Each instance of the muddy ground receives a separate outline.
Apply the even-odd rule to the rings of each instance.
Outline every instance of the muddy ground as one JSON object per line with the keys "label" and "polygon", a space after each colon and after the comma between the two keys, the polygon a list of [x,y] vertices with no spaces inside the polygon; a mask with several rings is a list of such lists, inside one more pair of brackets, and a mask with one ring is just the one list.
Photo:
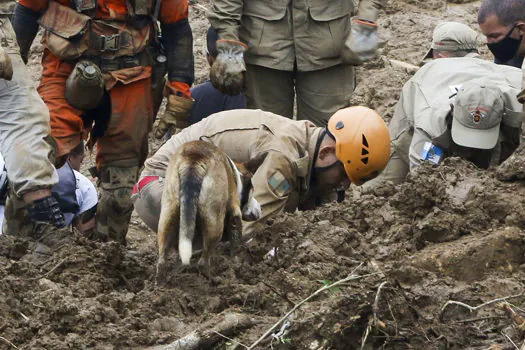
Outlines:
{"label": "muddy ground", "polygon": [[[127,248],[110,243],[94,243],[77,236],[71,246],[61,250],[37,268],[23,257],[28,243],[9,237],[1,237],[0,249],[0,349],[77,349],[84,348],[113,349],[159,349],[196,330],[219,330],[232,341],[211,332],[208,343],[201,349],[242,349],[252,344],[290,310],[317,290],[352,275],[349,282],[327,289],[298,307],[288,320],[254,348],[296,349],[515,349],[523,345],[525,306],[524,284],[525,278],[525,191],[522,154],[518,154],[512,165],[498,170],[482,171],[459,159],[448,159],[440,167],[425,166],[398,187],[386,185],[366,195],[353,188],[343,203],[329,205],[310,212],[283,215],[267,223],[266,228],[244,245],[233,260],[222,250],[214,265],[212,280],[207,280],[194,269],[182,269],[174,258],[167,287],[156,289],[153,282],[156,255],[155,235],[134,215]],[[382,57],[359,69],[358,86],[352,101],[376,108],[389,121],[401,87],[411,73],[390,64],[390,58],[417,65],[427,49],[434,25],[441,20],[460,20],[475,27],[478,2],[425,0],[392,0],[381,18]],[[207,67],[202,54],[206,24],[201,6],[210,6],[207,1],[192,6],[198,83],[207,78]],[[31,62],[32,73],[37,81],[39,73],[38,56],[42,49],[35,45]],[[221,321],[237,317],[244,327],[220,330]],[[152,152],[158,147],[158,142],[152,142]]]}

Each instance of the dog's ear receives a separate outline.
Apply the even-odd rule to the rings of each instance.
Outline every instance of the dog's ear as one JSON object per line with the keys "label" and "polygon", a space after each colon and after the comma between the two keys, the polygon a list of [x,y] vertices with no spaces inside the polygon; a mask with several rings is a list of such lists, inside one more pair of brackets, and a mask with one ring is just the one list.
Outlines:
{"label": "dog's ear", "polygon": [[268,152],[264,152],[259,154],[255,157],[251,159],[247,162],[245,164],[246,169],[253,175],[262,164],[266,158],[268,154]]}

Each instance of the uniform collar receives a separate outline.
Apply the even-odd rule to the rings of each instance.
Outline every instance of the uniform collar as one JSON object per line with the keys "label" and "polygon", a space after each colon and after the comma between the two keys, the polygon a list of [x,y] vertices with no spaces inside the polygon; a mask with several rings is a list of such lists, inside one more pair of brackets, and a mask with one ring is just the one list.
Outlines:
{"label": "uniform collar", "polygon": [[301,158],[296,161],[297,164],[298,174],[302,181],[301,186],[301,192],[308,192],[310,189],[311,178],[313,173],[313,169],[318,145],[318,142],[324,128],[322,127],[312,127],[307,129],[307,154]]}

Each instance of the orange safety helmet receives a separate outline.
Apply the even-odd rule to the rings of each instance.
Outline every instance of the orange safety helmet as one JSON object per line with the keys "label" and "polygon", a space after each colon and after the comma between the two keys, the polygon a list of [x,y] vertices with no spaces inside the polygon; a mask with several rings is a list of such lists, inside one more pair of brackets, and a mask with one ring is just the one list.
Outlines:
{"label": "orange safety helmet", "polygon": [[340,109],[329,119],[327,127],[330,134],[335,138],[336,144],[336,157],[343,163],[347,176],[354,184],[359,185],[377,176],[386,166],[390,157],[390,138],[388,129],[385,123],[379,114],[375,111],[366,107],[358,106]]}

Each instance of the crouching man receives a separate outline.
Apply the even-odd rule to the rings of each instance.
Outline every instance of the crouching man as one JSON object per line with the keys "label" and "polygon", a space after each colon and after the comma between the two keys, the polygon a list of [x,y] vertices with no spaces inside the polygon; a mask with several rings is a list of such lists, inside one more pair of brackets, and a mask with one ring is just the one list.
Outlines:
{"label": "crouching man", "polygon": [[388,180],[395,184],[403,182],[407,174],[415,169],[424,162],[440,163],[446,156],[459,156],[472,162],[480,168],[486,168],[500,164],[512,154],[519,144],[522,119],[521,106],[516,98],[521,86],[520,69],[500,65],[474,58],[443,58],[429,63],[419,70],[404,86],[389,127],[392,144],[392,151],[389,163],[384,172],[365,188],[370,188]]}
{"label": "crouching man", "polygon": [[152,230],[157,231],[160,212],[164,177],[170,158],[181,145],[188,141],[201,140],[212,143],[223,151],[234,161],[245,162],[267,151],[267,156],[252,178],[255,199],[259,202],[262,208],[262,215],[259,221],[244,224],[243,234],[249,234],[267,219],[283,211],[290,211],[310,209],[316,206],[318,198],[333,194],[337,190],[344,190],[352,183],[359,185],[377,176],[386,165],[390,151],[390,141],[386,125],[380,116],[374,111],[365,107],[350,107],[339,110],[329,119],[327,127],[317,127],[310,121],[295,121],[272,113],[259,110],[233,110],[217,113],[189,127],[170,139],[150,158],[146,160],[144,169],[134,189],[133,199],[136,211],[143,220]]}

